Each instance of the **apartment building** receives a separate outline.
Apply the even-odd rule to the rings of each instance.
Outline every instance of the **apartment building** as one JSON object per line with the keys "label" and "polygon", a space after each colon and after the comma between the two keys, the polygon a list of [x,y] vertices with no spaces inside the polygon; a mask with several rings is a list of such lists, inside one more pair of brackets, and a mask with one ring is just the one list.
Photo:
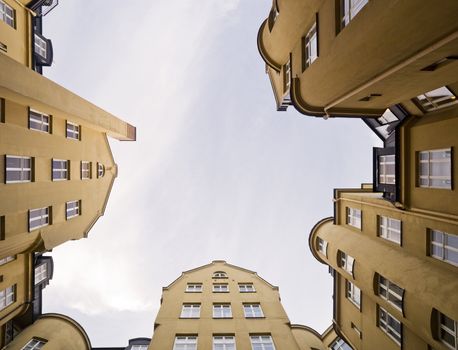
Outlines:
{"label": "apartment building", "polygon": [[263,279],[255,272],[219,260],[203,266],[183,272],[179,278],[163,289],[160,309],[154,324],[154,333],[148,350],[211,350],[259,349],[266,350],[281,350],[342,349],[338,346],[345,346],[343,341],[330,327],[323,335],[306,326],[291,324],[281,304],[278,287],[272,285]]}
{"label": "apartment building", "polygon": [[[408,100],[414,103],[429,99],[436,100],[440,105],[456,101],[458,68],[458,3],[453,0],[419,2],[415,0],[396,1],[392,0],[273,0],[269,15],[259,29],[257,44],[273,89],[277,110],[284,111],[291,105],[303,115],[327,118],[336,117],[379,118],[387,108]],[[449,91],[438,90],[444,87]]]}

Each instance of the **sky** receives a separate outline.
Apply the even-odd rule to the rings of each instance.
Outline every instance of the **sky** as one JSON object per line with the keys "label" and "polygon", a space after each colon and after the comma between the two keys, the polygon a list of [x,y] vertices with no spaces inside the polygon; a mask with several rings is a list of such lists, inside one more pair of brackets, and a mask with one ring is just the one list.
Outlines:
{"label": "sky", "polygon": [[308,235],[314,224],[321,219],[332,215],[332,189],[342,187],[357,187],[372,180],[372,146],[380,146],[379,140],[361,120],[323,119],[301,115],[291,107],[285,112],[277,112],[272,90],[256,45],[257,30],[270,11],[271,0],[129,0],[94,0],[81,7],[81,0],[64,0],[43,19],[44,34],[53,41],[54,57],[53,66],[44,70],[44,75],[104,109],[137,127],[137,142],[110,141],[119,172],[104,215],[92,229],[87,239],[65,243],[52,251],[55,266],[53,278],[44,292],[44,312],[59,312],[72,317],[84,327],[94,347],[126,346],[129,338],[152,336],[154,319],[159,308],[162,288],[188,270],[219,259],[255,271],[270,283],[279,286],[283,305],[292,323],[306,324],[322,333],[332,323],[332,279],[326,267],[313,258],[308,248]]}

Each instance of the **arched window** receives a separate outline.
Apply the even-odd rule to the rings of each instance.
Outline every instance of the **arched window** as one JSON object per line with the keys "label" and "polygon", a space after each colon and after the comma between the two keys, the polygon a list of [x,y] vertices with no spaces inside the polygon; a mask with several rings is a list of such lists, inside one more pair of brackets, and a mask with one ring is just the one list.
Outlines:
{"label": "arched window", "polygon": [[227,274],[225,272],[221,271],[217,271],[213,273],[213,278],[227,278]]}

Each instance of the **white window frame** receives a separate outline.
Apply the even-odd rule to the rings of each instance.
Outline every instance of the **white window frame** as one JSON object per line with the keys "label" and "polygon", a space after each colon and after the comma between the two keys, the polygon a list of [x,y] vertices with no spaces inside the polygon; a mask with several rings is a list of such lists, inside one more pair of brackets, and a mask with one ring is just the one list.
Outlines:
{"label": "white window frame", "polygon": [[[32,181],[32,177],[33,159],[32,157],[23,156],[5,155],[5,170],[6,168],[5,177],[5,183],[9,184],[14,183],[23,183]],[[19,159],[20,161],[19,167],[8,167],[7,162],[8,164],[8,159]],[[8,180],[8,173],[14,173],[18,172],[20,175],[20,180]],[[29,166],[25,165],[27,159],[29,162]]]}
{"label": "white window frame", "polygon": [[284,79],[284,95],[288,94],[290,92],[291,78],[291,62],[289,59],[288,62],[284,65],[283,69],[284,69],[283,75]]}
{"label": "white window frame", "polygon": [[29,129],[45,133],[50,133],[51,131],[51,116],[30,108],[29,111]]}
{"label": "white window frame", "polygon": [[79,140],[81,139],[80,130],[81,128],[79,124],[74,123],[67,120],[66,123],[66,138],[69,139],[75,140]]}
{"label": "white window frame", "polygon": [[308,68],[318,57],[318,40],[317,25],[315,21],[314,23],[304,38],[304,64],[305,68]]}
{"label": "white window frame", "polygon": [[215,335],[213,336],[212,349],[215,350],[236,350],[236,346],[235,337],[234,335]]}
{"label": "white window frame", "polygon": [[[378,158],[379,181],[380,184],[385,184],[394,185],[395,183],[395,155],[391,154],[392,155],[379,155]],[[393,172],[389,171],[389,169],[392,168]]]}
{"label": "white window frame", "polygon": [[[442,313],[438,312],[438,335],[439,341],[445,345],[449,348],[454,350],[458,348],[458,322],[454,320]],[[450,344],[447,340],[442,337],[442,331],[454,338],[454,344]],[[453,323],[453,325],[454,329],[449,328],[445,323],[447,322],[452,323]]]}
{"label": "white window frame", "polygon": [[353,257],[342,251],[339,251],[339,266],[350,275],[353,276],[354,274],[354,268],[355,260]]}
{"label": "white window frame", "polygon": [[[378,320],[377,324],[380,329],[384,332],[394,341],[401,347],[402,341],[402,323],[392,315],[385,309],[378,305]],[[399,324],[400,332],[399,332],[391,326],[393,323]]]}
{"label": "white window frame", "polygon": [[252,293],[256,292],[254,285],[251,283],[239,283],[238,285],[240,294],[241,293]]}
{"label": "white window frame", "polygon": [[78,200],[72,200],[74,201],[70,201],[66,202],[66,220],[68,220],[76,217],[80,215],[81,215],[80,205],[80,201]]}
{"label": "white window frame", "polygon": [[146,350],[148,349],[148,345],[140,345],[136,344],[138,345],[132,345],[130,349],[131,350]]}
{"label": "white window frame", "polygon": [[245,303],[247,304],[243,304],[244,316],[246,318],[264,318],[264,314],[262,309],[260,303]]}
{"label": "white window frame", "polygon": [[35,285],[36,285],[43,281],[47,279],[48,275],[47,274],[47,265],[46,263],[42,263],[42,264],[36,267],[35,266],[34,277]]}
{"label": "white window frame", "polygon": [[339,337],[332,343],[330,349],[333,350],[351,350],[351,348],[343,339]]}
{"label": "white window frame", "polygon": [[195,303],[194,304],[190,303],[186,303],[182,305],[182,309],[181,311],[180,318],[189,318],[196,319],[200,318],[200,316],[201,304]]}
{"label": "white window frame", "polygon": [[216,319],[232,318],[232,313],[231,304],[227,303],[217,303],[213,304],[213,318]]}
{"label": "white window frame", "polygon": [[361,291],[355,284],[350,281],[346,280],[346,295],[347,299],[351,302],[359,309],[361,309]]}
{"label": "white window frame", "polygon": [[40,350],[46,343],[46,341],[44,340],[33,338],[30,340],[29,340],[25,346],[20,349],[22,350]]}
{"label": "white window frame", "polygon": [[259,335],[250,335],[250,340],[252,348],[254,350],[256,345],[256,349],[263,350],[275,350],[275,346],[271,335],[269,334],[263,334]]}
{"label": "white window frame", "polygon": [[52,181],[64,181],[69,180],[69,174],[70,174],[69,170],[70,160],[56,159],[53,158],[51,161],[52,165]]}
{"label": "white window frame", "polygon": [[[397,309],[402,312],[403,307],[403,303],[404,289],[397,285],[381,275],[377,273],[377,286],[378,290],[377,293],[381,298],[385,300]],[[400,289],[402,290],[401,294],[395,289]],[[397,301],[398,303],[394,302]]]}
{"label": "white window frame", "polygon": [[15,19],[15,10],[9,5],[4,2],[5,1],[0,0],[0,19],[8,25],[13,28],[16,28]]}
{"label": "white window frame", "polygon": [[[31,232],[40,228],[50,225],[50,207],[44,207],[42,208],[31,209],[28,211],[29,231],[30,232]],[[33,215],[38,214],[37,217]]]}
{"label": "white window frame", "polygon": [[378,216],[379,236],[385,239],[395,243],[401,246],[402,238],[402,221],[400,220],[385,216]]}
{"label": "white window frame", "polygon": [[354,18],[368,2],[368,0],[341,0],[341,29],[345,28]]}
{"label": "white window frame", "polygon": [[15,260],[16,258],[16,256],[7,256],[7,257],[0,259],[0,266],[3,265],[7,264],[7,263]]}
{"label": "white window frame", "polygon": [[[452,189],[452,169],[451,165],[452,161],[452,148],[447,148],[443,149],[427,150],[418,152],[418,186],[424,188]],[[434,166],[441,163],[445,163],[448,167],[449,173],[448,175],[431,175],[434,171]],[[424,175],[422,165],[426,165],[427,170],[428,168],[428,173]],[[434,159],[435,155],[442,153],[443,157],[442,159],[438,158]],[[441,181],[441,184],[432,184],[433,181]],[[426,183],[422,182],[425,181]]]}
{"label": "white window frame", "polygon": [[327,257],[327,250],[328,242],[323,239],[319,237],[317,237],[317,248],[318,252],[319,252],[326,257]]}
{"label": "white window frame", "polygon": [[212,292],[217,293],[225,293],[229,292],[229,285],[226,283],[215,283],[217,284],[213,284],[212,288]]}
{"label": "white window frame", "polygon": [[359,209],[354,208],[350,207],[346,207],[346,223],[351,226],[361,230],[362,226],[362,211]]}
{"label": "white window frame", "polygon": [[101,163],[97,162],[97,178],[100,178],[104,176],[105,174],[105,166]]}
{"label": "white window frame", "polygon": [[[451,106],[458,103],[458,100],[455,94],[446,86],[443,86],[438,88],[417,96],[416,100],[421,107],[426,113],[438,110],[447,107]],[[442,92],[444,96],[435,96],[438,92]]]}
{"label": "white window frame", "polygon": [[46,40],[45,40],[38,35],[36,34],[34,34],[34,52],[40,56],[45,59],[47,58],[47,44]]}
{"label": "white window frame", "polygon": [[200,283],[188,283],[186,287],[186,292],[193,293],[201,293],[203,289],[203,285]]}
{"label": "white window frame", "polygon": [[176,335],[175,338],[173,350],[197,350],[198,339],[198,335]]}
{"label": "white window frame", "polygon": [[0,311],[3,310],[15,302],[16,298],[16,285],[12,285],[0,291]]}
{"label": "white window frame", "polygon": [[[456,240],[458,236],[442,231],[430,229],[429,235],[430,245],[430,256],[434,258],[445,262],[458,267],[458,263],[453,261],[449,257],[451,252],[452,253],[458,254],[458,245],[452,245],[450,241],[452,236]],[[440,255],[434,252],[434,247],[435,247],[441,250],[441,254]],[[441,239],[438,238],[441,237]]]}
{"label": "white window frame", "polygon": [[82,180],[86,180],[91,179],[92,171],[92,162],[88,161],[81,161],[81,173],[80,175]]}

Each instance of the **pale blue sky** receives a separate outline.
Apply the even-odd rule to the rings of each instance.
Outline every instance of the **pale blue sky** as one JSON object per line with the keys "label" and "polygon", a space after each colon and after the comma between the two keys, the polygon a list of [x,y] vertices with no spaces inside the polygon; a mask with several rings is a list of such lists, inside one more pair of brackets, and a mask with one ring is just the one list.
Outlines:
{"label": "pale blue sky", "polygon": [[356,186],[371,180],[372,146],[380,144],[361,120],[326,120],[301,115],[292,108],[286,113],[276,112],[270,84],[256,46],[257,30],[270,11],[271,0],[225,0],[91,1],[82,6],[81,0],[64,0],[44,20],[44,33],[53,40],[55,62],[45,75],[101,107],[137,126],[137,143],[111,141],[119,171],[105,215],[92,230],[88,239],[67,243],[51,252],[56,262],[54,278],[44,293],[44,311],[65,313],[80,322],[88,333],[94,346],[124,346],[129,338],[141,336],[151,337],[162,288],[187,270],[218,259],[256,271],[269,282],[279,286],[283,304],[292,322],[306,324],[321,332],[332,323],[332,280],[325,267],[313,258],[308,247],[308,235],[313,225],[321,218],[332,215],[332,188]]}

